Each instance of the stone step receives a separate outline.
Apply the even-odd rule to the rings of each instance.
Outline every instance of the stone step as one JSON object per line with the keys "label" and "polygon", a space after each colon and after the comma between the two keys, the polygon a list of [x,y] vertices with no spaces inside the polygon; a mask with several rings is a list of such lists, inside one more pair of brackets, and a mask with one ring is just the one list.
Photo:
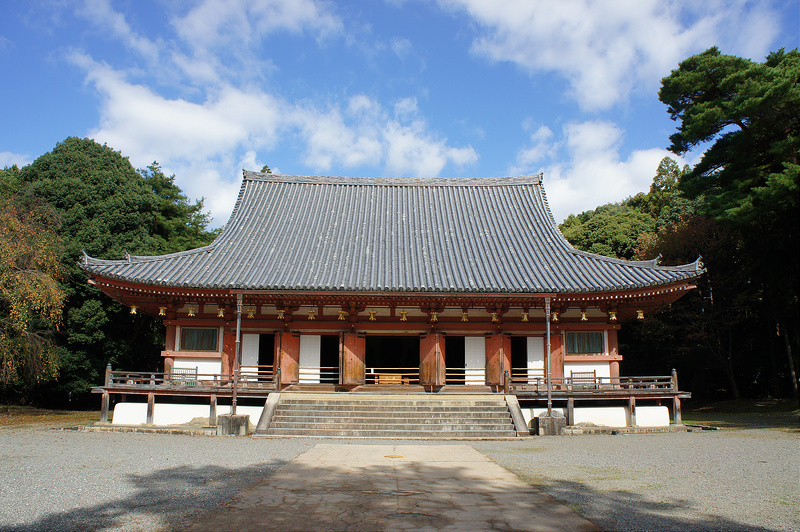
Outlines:
{"label": "stone step", "polygon": [[469,422],[463,423],[305,423],[301,421],[278,421],[270,425],[270,430],[293,429],[302,429],[315,432],[322,430],[377,430],[412,432],[449,432],[463,430],[482,430],[491,432],[508,430],[510,423],[473,423]]}
{"label": "stone step", "polygon": [[504,397],[483,395],[433,396],[423,394],[397,395],[308,394],[292,393],[281,396],[266,433],[270,435],[333,437],[410,438],[473,438],[514,437],[516,432]]}
{"label": "stone step", "polygon": [[507,406],[504,402],[500,403],[483,404],[461,403],[434,404],[392,403],[381,402],[379,403],[355,402],[351,403],[345,402],[302,402],[288,401],[286,402],[281,402],[281,406],[290,409],[296,410],[314,408],[329,410],[377,409],[384,408],[424,411],[431,411],[451,409],[484,409],[507,410]]}
{"label": "stone step", "polygon": [[417,432],[404,430],[369,430],[347,429],[316,429],[312,430],[294,429],[270,429],[267,434],[278,436],[336,437],[359,438],[419,439],[452,438],[463,439],[481,439],[512,438],[516,437],[516,431],[512,430],[493,431],[471,430],[434,431],[426,430]]}
{"label": "stone step", "polygon": [[510,419],[509,411],[454,411],[432,412],[428,413],[397,411],[392,412],[382,411],[320,411],[316,410],[308,411],[286,411],[279,408],[275,412],[272,419],[289,418],[298,418],[324,420],[333,418],[354,420],[369,419],[429,419],[436,420],[459,419],[469,420],[480,419]]}

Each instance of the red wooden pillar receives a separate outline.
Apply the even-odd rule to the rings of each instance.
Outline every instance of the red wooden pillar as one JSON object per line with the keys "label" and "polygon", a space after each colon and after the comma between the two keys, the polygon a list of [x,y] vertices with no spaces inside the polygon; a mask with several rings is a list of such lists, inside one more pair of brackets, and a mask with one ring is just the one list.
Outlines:
{"label": "red wooden pillar", "polygon": [[618,379],[620,375],[620,361],[618,345],[618,337],[616,329],[610,329],[607,331],[609,355],[615,359],[610,361],[610,377],[613,379]]}
{"label": "red wooden pillar", "polygon": [[300,337],[299,334],[287,332],[279,332],[275,334],[275,357],[274,366],[281,369],[281,385],[295,384],[299,382]]}
{"label": "red wooden pillar", "polygon": [[366,345],[366,336],[346,332],[341,334],[340,339],[340,384],[347,386],[356,386],[365,384],[366,369],[365,365]]}
{"label": "red wooden pillar", "polygon": [[556,331],[556,334],[551,335],[551,348],[550,352],[551,376],[554,379],[560,379],[564,378],[564,346],[562,336],[560,331]]}
{"label": "red wooden pillar", "polygon": [[[165,351],[170,353],[176,350],[176,343],[177,326],[173,324],[166,326]],[[168,356],[164,358],[164,373],[169,374],[172,372],[174,365],[174,357]]]}
{"label": "red wooden pillar", "polygon": [[222,373],[231,375],[234,371],[234,359],[236,351],[236,334],[235,329],[223,328],[223,338],[222,367]]}
{"label": "red wooden pillar", "polygon": [[444,386],[446,381],[445,372],[445,342],[444,335],[440,333],[433,333],[421,336],[420,341],[420,365],[419,380],[421,385],[438,386]]}
{"label": "red wooden pillar", "polygon": [[487,336],[486,341],[486,384],[490,386],[502,386],[504,383],[504,371],[511,371],[511,343],[509,334],[498,333]]}

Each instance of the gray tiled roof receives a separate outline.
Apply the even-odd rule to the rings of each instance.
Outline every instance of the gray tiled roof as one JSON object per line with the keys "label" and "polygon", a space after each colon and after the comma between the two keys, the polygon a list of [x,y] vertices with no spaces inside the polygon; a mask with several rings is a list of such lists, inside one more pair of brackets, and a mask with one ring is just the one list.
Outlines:
{"label": "gray tiled roof", "polygon": [[102,260],[86,257],[81,266],[89,273],[142,284],[217,289],[377,292],[566,293],[622,290],[662,285],[695,278],[703,271],[700,262],[674,267],[658,266],[657,261],[629,262],[574,250],[559,232],[547,204],[540,176],[504,178],[396,179],[272,175],[246,171],[237,204],[221,235],[211,245],[189,251],[153,257],[130,256],[122,260]]}

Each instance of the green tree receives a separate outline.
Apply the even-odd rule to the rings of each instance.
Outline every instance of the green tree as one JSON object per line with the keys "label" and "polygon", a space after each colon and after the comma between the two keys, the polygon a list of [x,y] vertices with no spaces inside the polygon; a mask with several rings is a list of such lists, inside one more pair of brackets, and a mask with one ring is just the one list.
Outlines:
{"label": "green tree", "polygon": [[794,394],[797,398],[797,381],[794,369],[798,343],[798,290],[800,286],[800,246],[798,240],[800,193],[800,54],[797,50],[773,52],[761,63],[723,54],[715,47],[682,62],[669,76],[663,79],[659,97],[667,106],[671,117],[679,123],[678,131],[671,136],[671,152],[682,154],[703,143],[711,143],[696,167],[679,179],[679,187],[689,199],[703,197],[703,212],[741,234],[741,246],[734,251],[753,273],[752,284],[757,285],[763,302],[759,311],[768,318],[766,328],[781,332]]}
{"label": "green tree", "polygon": [[664,157],[659,163],[648,193],[640,193],[624,201],[623,204],[643,213],[648,214],[654,218],[656,229],[677,223],[683,219],[697,212],[702,198],[691,200],[687,199],[678,188],[678,183],[681,177],[691,171],[687,164],[681,169],[675,160],[669,157]]}
{"label": "green tree", "polygon": [[[64,294],[59,283],[62,274],[61,259],[61,242],[55,232],[58,222],[56,212],[25,191],[12,196],[0,195],[0,385],[4,390],[11,386],[25,386],[49,380],[56,375],[58,367],[56,348],[52,341],[52,331],[60,325]],[[0,181],[6,184],[6,169]]]}
{"label": "green tree", "polygon": [[624,204],[606,204],[592,211],[586,211],[578,215],[570,215],[559,227],[566,239],[577,249],[606,256],[631,260],[636,258],[635,250],[638,244],[638,237],[641,233],[653,231],[656,227],[654,218]]}
{"label": "green tree", "polygon": [[206,245],[215,236],[206,230],[208,216],[202,212],[202,200],[191,204],[174,183],[174,176],[166,177],[156,162],[140,175],[119,152],[88,139],[70,137],[19,171],[19,182],[54,208],[62,220],[59,232],[64,242],[63,266],[67,276],[65,286],[67,297],[64,315],[64,332],[59,337],[59,354],[60,372],[58,384],[41,391],[62,396],[68,392],[82,393],[98,383],[106,363],[111,362],[114,366],[157,371],[161,365],[160,351],[163,346],[163,328],[157,320],[142,314],[131,315],[125,307],[112,301],[87,284],[85,274],[77,267],[83,250],[96,258],[117,259],[128,253],[144,255],[165,253]]}
{"label": "green tree", "polygon": [[196,200],[193,204],[189,202],[188,198],[175,183],[175,175],[166,176],[157,162],[153,162],[150,166],[137,172],[144,178],[145,183],[156,196],[156,207],[152,214],[150,233],[155,241],[158,248],[158,253],[168,253],[190,249],[210,244],[219,231],[208,232],[207,227],[210,221],[210,215],[203,211],[203,199]]}

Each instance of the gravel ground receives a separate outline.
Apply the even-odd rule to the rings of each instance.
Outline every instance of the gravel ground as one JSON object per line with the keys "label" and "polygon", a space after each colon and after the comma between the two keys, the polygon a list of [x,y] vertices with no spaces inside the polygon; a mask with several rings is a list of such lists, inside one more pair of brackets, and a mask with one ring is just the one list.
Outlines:
{"label": "gravel ground", "polygon": [[[665,434],[532,438],[516,441],[483,441],[470,443],[502,465],[566,503],[607,530],[800,531],[800,438],[797,433],[765,429]],[[0,429],[0,530],[17,531],[62,530],[99,530],[118,531],[179,529],[321,441],[310,439],[267,439],[177,436],[148,434],[88,433],[32,427]],[[386,443],[388,441],[334,440],[338,443]],[[447,442],[413,442],[438,446]]]}

